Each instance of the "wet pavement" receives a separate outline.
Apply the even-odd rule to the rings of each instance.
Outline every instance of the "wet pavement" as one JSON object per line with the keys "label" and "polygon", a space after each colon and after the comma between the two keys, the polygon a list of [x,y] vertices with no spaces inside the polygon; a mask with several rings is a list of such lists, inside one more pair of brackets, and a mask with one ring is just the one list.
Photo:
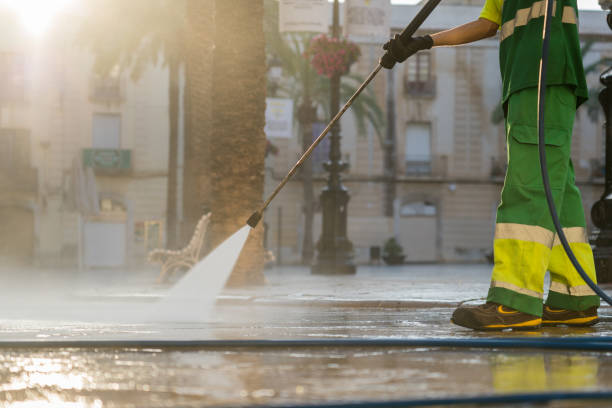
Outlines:
{"label": "wet pavement", "polygon": [[[611,389],[612,385],[612,353],[521,350],[447,349],[429,347],[362,348],[331,347],[327,348],[202,350],[194,349],[44,349],[8,348],[0,352],[0,406],[54,406],[135,407],[317,403],[333,401],[389,400],[500,393]],[[36,280],[5,279],[0,326],[0,341],[39,340],[229,339],[464,338],[529,336],[536,338],[551,336],[612,336],[612,308],[600,307],[603,322],[588,329],[551,328],[533,332],[478,333],[452,325],[448,320],[454,308],[464,300],[482,301],[488,286],[489,265],[416,265],[400,267],[361,267],[356,276],[323,277],[310,275],[305,268],[291,267],[266,271],[267,283],[264,287],[224,290],[211,321],[200,323],[146,323],[124,322],[122,317],[132,307],[152,304],[168,289],[154,284],[155,272],[147,269],[129,274],[121,271],[91,272],[77,276],[63,272],[60,277],[50,272]],[[612,406],[612,401],[557,401],[544,407]]]}

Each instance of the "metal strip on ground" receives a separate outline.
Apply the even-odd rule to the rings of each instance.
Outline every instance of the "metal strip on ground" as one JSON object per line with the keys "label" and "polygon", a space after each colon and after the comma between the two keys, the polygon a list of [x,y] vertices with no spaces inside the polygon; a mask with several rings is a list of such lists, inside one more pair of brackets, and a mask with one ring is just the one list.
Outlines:
{"label": "metal strip on ground", "polygon": [[228,340],[76,340],[54,341],[0,341],[0,349],[13,349],[34,348],[38,349],[79,348],[151,348],[174,349],[224,349],[237,348],[246,349],[250,348],[263,349],[294,348],[322,348],[347,347],[364,348],[379,347],[409,348],[418,347],[445,348],[515,349],[534,349],[612,352],[612,337],[602,337],[593,337],[568,338],[562,337],[534,338],[525,337],[501,338],[474,338],[462,339],[452,338],[414,339],[382,338],[370,339],[342,339],[338,340],[322,339],[253,340],[242,340],[238,339]]}

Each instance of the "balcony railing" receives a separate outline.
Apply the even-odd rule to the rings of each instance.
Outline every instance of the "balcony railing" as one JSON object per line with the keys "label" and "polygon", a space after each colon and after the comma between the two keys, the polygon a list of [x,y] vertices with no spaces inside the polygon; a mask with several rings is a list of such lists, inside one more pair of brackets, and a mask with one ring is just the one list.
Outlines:
{"label": "balcony railing", "polygon": [[406,176],[417,177],[421,176],[438,178],[447,176],[448,172],[448,157],[445,155],[410,155],[405,158],[404,165],[404,173]]}
{"label": "balcony railing", "polygon": [[112,77],[106,78],[96,77],[92,79],[90,87],[90,101],[98,103],[117,103],[123,101],[123,88],[121,79]]}
{"label": "balcony railing", "polygon": [[92,149],[83,149],[82,154],[84,166],[93,168],[96,173],[113,175],[114,174],[123,174],[131,172],[132,168],[131,155],[131,150],[119,149]]}
{"label": "balcony railing", "polygon": [[422,159],[414,158],[406,159],[405,164],[405,175],[430,175],[432,170],[431,156],[426,158],[420,158]]}
{"label": "balcony railing", "polygon": [[405,77],[404,84],[404,93],[411,96],[418,97],[426,97],[431,98],[435,97],[436,93],[436,80],[432,77],[427,80],[423,81],[410,81]]}

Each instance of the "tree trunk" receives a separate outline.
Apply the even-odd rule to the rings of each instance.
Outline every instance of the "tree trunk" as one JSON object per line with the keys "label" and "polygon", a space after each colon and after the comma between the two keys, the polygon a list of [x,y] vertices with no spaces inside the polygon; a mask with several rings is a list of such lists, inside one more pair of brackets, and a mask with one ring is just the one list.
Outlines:
{"label": "tree trunk", "polygon": [[212,125],[212,73],[214,42],[213,38],[214,28],[214,0],[189,0],[187,4],[187,21],[185,50],[186,74],[185,101],[185,148],[183,201],[184,223],[181,229],[182,233],[181,244],[186,244],[191,236],[200,217],[207,211],[206,202],[209,195],[208,159],[209,155],[208,140]]}
{"label": "tree trunk", "polygon": [[166,224],[167,238],[167,248],[175,249],[178,245],[177,228],[177,187],[178,179],[177,175],[178,155],[178,134],[179,112],[179,100],[180,96],[179,85],[179,61],[173,57],[169,62],[169,145],[167,189]]}
{"label": "tree trunk", "polygon": [[[194,184],[185,184],[200,191],[190,193],[199,198],[190,202],[190,213],[195,214],[199,203],[213,214],[206,239],[206,250],[212,249],[245,225],[247,219],[262,202],[264,175],[265,136],[264,132],[265,116],[266,71],[263,29],[263,0],[189,0],[190,31],[194,33],[188,37],[188,73],[190,84],[190,143],[199,153],[189,152],[185,161],[199,162],[190,164],[190,171],[195,171]],[[263,227],[261,223],[252,231],[229,281],[229,285],[263,284]],[[210,49],[211,39],[215,47]]]}

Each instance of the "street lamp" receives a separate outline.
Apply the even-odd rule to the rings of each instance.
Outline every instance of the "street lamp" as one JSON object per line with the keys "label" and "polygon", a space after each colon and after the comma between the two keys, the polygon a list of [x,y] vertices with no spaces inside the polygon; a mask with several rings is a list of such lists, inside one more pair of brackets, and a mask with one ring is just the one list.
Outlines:
{"label": "street lamp", "polygon": [[[322,234],[317,244],[318,255],[316,261],[311,270],[313,274],[336,275],[341,274],[354,274],[356,270],[353,260],[353,246],[347,236],[347,207],[349,199],[348,191],[341,182],[341,173],[348,168],[348,164],[341,161],[340,136],[340,126],[339,122],[330,130],[330,144],[329,161],[323,164],[328,173],[327,185],[322,191],[320,199],[322,211]],[[330,79],[330,117],[334,117],[338,113],[340,106],[340,74],[336,73]],[[339,38],[339,0],[334,0],[332,34],[333,38]]]}
{"label": "street lamp", "polygon": [[[605,88],[599,93],[599,101],[603,109],[605,117],[605,179],[604,192],[599,200],[592,206],[591,213],[591,217],[594,224],[600,229],[598,233],[594,234],[591,240],[595,262],[597,281],[600,283],[612,282],[612,67],[601,73],[600,81]],[[607,21],[608,25],[612,30],[612,0],[600,0],[600,4],[603,9],[609,11],[607,15]]]}

